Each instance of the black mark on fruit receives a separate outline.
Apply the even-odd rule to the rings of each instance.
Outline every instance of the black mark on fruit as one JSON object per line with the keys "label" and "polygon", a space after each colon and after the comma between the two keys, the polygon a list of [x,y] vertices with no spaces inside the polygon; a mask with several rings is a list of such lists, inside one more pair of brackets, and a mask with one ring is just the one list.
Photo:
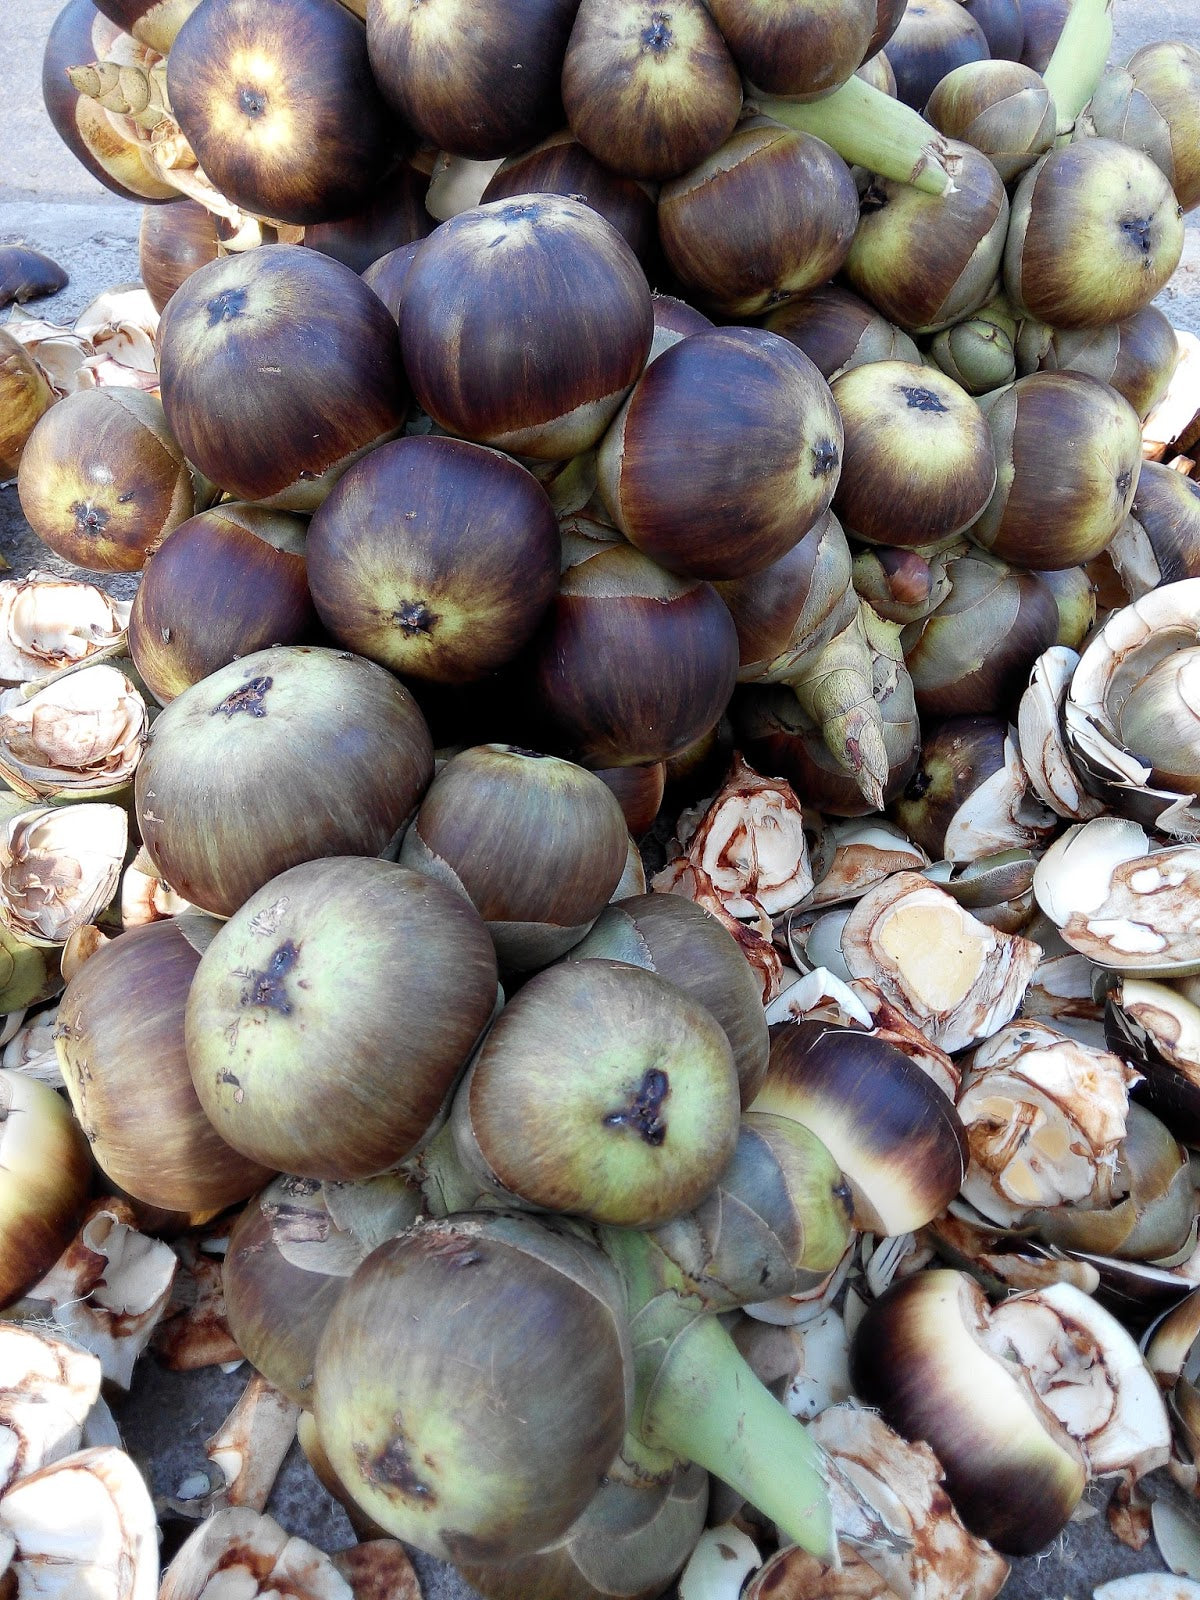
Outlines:
{"label": "black mark on fruit", "polygon": [[235,975],[246,980],[241,995],[241,1005],[249,1007],[265,1008],[286,1016],[291,1014],[292,1006],[287,987],[287,980],[298,960],[300,947],[289,939],[278,946],[261,970],[237,971]]}
{"label": "black mark on fruit", "polygon": [[109,520],[109,514],[104,508],[93,505],[90,501],[83,502],[77,501],[70,508],[77,527],[81,533],[95,535],[101,532]]}
{"label": "black mark on fruit", "polygon": [[625,1107],[608,1113],[603,1117],[603,1125],[610,1128],[629,1127],[650,1146],[658,1147],[664,1143],[667,1132],[666,1122],[662,1115],[662,1106],[669,1092],[669,1079],[667,1074],[659,1069],[653,1068],[646,1071],[638,1087]]}
{"label": "black mark on fruit", "polygon": [[1132,473],[1128,468],[1118,475],[1116,481],[1116,485],[1119,496],[1123,499],[1130,492],[1132,485]]}
{"label": "black mark on fruit", "polygon": [[243,85],[239,90],[237,97],[240,108],[248,116],[252,118],[259,118],[264,114],[268,106],[267,97],[263,91]]}
{"label": "black mark on fruit", "polygon": [[648,26],[641,32],[641,46],[643,50],[658,55],[665,54],[672,46],[674,41],[670,23],[670,14],[662,11],[651,12]]}
{"label": "black mark on fruit", "polygon": [[372,1452],[366,1444],[356,1444],[354,1450],[355,1458],[360,1470],[368,1481],[399,1493],[427,1505],[436,1505],[437,1497],[431,1485],[420,1476],[413,1461],[408,1442],[397,1418],[393,1420],[395,1435],[382,1449]]}
{"label": "black mark on fruit", "polygon": [[431,633],[440,618],[423,600],[410,600],[402,602],[393,615],[393,619],[405,638],[412,638]]}
{"label": "black mark on fruit", "polygon": [[273,682],[272,676],[261,676],[252,679],[228,695],[211,710],[210,715],[223,714],[229,718],[241,712],[256,718],[264,718],[267,714],[264,699]]}
{"label": "black mark on fruit", "polygon": [[927,388],[901,385],[900,392],[904,395],[909,408],[932,414],[948,412],[948,408],[937,395]]}
{"label": "black mark on fruit", "polygon": [[244,287],[226,289],[207,302],[208,326],[211,328],[223,321],[234,321],[244,310],[247,292]]}
{"label": "black mark on fruit", "polygon": [[1149,217],[1123,219],[1119,225],[1127,240],[1133,247],[1147,256],[1152,250],[1151,232],[1151,223]]}
{"label": "black mark on fruit", "polygon": [[836,469],[839,459],[838,447],[834,441],[827,439],[816,441],[813,448],[813,462],[812,475],[815,479],[824,477]]}

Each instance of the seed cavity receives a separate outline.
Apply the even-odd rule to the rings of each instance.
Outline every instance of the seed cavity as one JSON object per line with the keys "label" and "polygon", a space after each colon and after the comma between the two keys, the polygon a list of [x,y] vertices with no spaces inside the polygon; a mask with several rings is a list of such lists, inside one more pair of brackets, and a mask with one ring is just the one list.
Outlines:
{"label": "seed cavity", "polygon": [[241,996],[241,1005],[271,1010],[283,1016],[291,1015],[292,1007],[286,981],[298,962],[300,948],[290,939],[280,944],[269,958],[264,968],[259,970],[239,971],[235,974],[246,981]]}
{"label": "seed cavity", "polygon": [[273,684],[272,676],[260,676],[252,679],[228,695],[210,711],[210,715],[222,714],[230,718],[239,713],[244,713],[255,718],[265,718],[267,712],[264,702],[266,694]]}
{"label": "seed cavity", "polygon": [[646,1071],[638,1087],[625,1107],[608,1113],[602,1118],[603,1126],[610,1128],[628,1127],[650,1146],[659,1147],[666,1141],[667,1125],[662,1113],[662,1107],[670,1088],[668,1075],[660,1069],[652,1068]]}

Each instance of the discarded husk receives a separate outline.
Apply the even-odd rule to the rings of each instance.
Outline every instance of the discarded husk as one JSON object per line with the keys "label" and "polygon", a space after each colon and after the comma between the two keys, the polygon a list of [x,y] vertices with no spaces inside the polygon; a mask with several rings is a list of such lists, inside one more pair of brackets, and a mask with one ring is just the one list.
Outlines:
{"label": "discarded husk", "polygon": [[1111,615],[1084,651],[1071,682],[1063,713],[1066,739],[1074,763],[1088,788],[1119,814],[1185,840],[1200,836],[1200,773],[1195,769],[1196,723],[1192,705],[1200,631],[1200,577],[1163,585]]}
{"label": "discarded husk", "polygon": [[849,1334],[840,1312],[830,1307],[807,1322],[793,1326],[772,1324],[748,1317],[739,1321],[731,1331],[735,1343],[761,1381],[781,1398],[790,1413],[806,1421],[849,1399],[852,1391],[849,1374]]}
{"label": "discarded husk", "polygon": [[1039,904],[1068,944],[1100,966],[1150,976],[1171,976],[1200,971],[1200,931],[1194,915],[1200,876],[1200,846],[1179,844],[1153,849],[1146,832],[1135,822],[1107,815],[1070,828],[1049,849],[1035,872],[1034,889]]}
{"label": "discarded husk", "polygon": [[1190,1250],[1196,1217],[1194,1192],[1187,1154],[1160,1120],[1136,1101],[1128,1107],[1126,1133],[1118,1148],[1113,1197],[1106,1207],[1089,1208],[1064,1206],[1049,1210],[1031,1210],[1027,1220],[1051,1247],[1137,1262],[1167,1263],[1179,1250]]}
{"label": "discarded husk", "polygon": [[116,602],[95,585],[32,570],[25,579],[0,579],[0,682],[18,684],[37,679],[118,644],[128,621],[130,602]]}
{"label": "discarded husk", "polygon": [[206,1445],[206,1454],[223,1476],[223,1488],[217,1492],[222,1504],[247,1507],[260,1512],[264,1510],[285,1457],[295,1437],[300,1407],[285,1397],[259,1374],[252,1376],[234,1408]]}
{"label": "discarded husk", "polygon": [[884,1235],[898,1235],[919,1227],[943,1210],[959,1189],[966,1169],[968,1145],[952,1104],[908,1057],[885,1041],[859,1031],[810,1022],[778,1024],[771,1031],[771,1057],[765,1082],[751,1109],[796,1120],[815,1133],[840,1167],[853,1196],[855,1226]]}
{"label": "discarded husk", "polygon": [[53,1322],[72,1342],[98,1356],[105,1378],[128,1390],[135,1362],[145,1348],[167,1303],[177,1263],[170,1246],[137,1232],[132,1208],[122,1199],[95,1200],[78,1233],[51,1271],[30,1291],[25,1304],[48,1305]]}
{"label": "discarded husk", "polygon": [[1175,329],[1178,359],[1165,393],[1145,418],[1143,429],[1144,452],[1149,460],[1162,460],[1176,453],[1182,442],[1193,439],[1197,413],[1195,386],[1200,368],[1200,337],[1190,332]]}
{"label": "discarded husk", "polygon": [[436,221],[444,221],[479,204],[483,193],[503,159],[476,160],[442,151],[435,158],[425,199],[425,208]]}
{"label": "discarded husk", "polygon": [[1061,1258],[1029,1238],[1028,1230],[992,1226],[963,1201],[955,1200],[943,1215],[926,1226],[919,1236],[945,1264],[971,1274],[987,1292],[994,1295],[1038,1289],[1059,1281],[1071,1282],[1090,1295],[1100,1286],[1099,1270],[1089,1263]]}
{"label": "discarded husk", "polygon": [[762,1556],[757,1546],[744,1531],[731,1523],[724,1523],[703,1532],[680,1578],[679,1585],[679,1600],[738,1600],[748,1575],[762,1565]]}
{"label": "discarded husk", "polygon": [[61,973],[64,984],[69,983],[80,968],[89,958],[111,941],[111,936],[104,934],[96,924],[87,924],[73,931],[61,951]]}
{"label": "discarded husk", "polygon": [[0,1399],[0,1497],[17,1480],[79,1450],[85,1420],[99,1396],[101,1380],[100,1364],[93,1355],[36,1328],[0,1323],[0,1365],[5,1377]]}
{"label": "discarded husk", "polygon": [[0,1068],[15,1071],[32,1077],[52,1088],[61,1088],[63,1083],[53,1039],[57,1018],[57,1007],[51,1007],[35,1014],[19,1025],[5,1044],[0,1059]]}
{"label": "discarded husk", "polygon": [[312,1545],[288,1534],[274,1519],[243,1506],[220,1510],[202,1523],[177,1553],[163,1577],[157,1600],[214,1600],[221,1591],[242,1600],[285,1595],[291,1600],[355,1600],[349,1583],[337,1573],[330,1558]]}
{"label": "discarded husk", "polygon": [[21,304],[31,299],[53,295],[65,286],[68,280],[66,272],[47,255],[23,244],[0,245],[0,307],[13,303]]}
{"label": "discarded husk", "polygon": [[1149,1512],[1153,1535],[1163,1560],[1172,1572],[1190,1579],[1200,1581],[1200,1525],[1177,1505],[1164,1497],[1153,1501]]}
{"label": "discarded husk", "polygon": [[932,863],[924,875],[945,890],[961,908],[971,913],[979,922],[1006,934],[1023,933],[1036,910],[1032,886],[1037,857],[1027,848],[1011,848],[960,865],[945,861]]}
{"label": "discarded husk", "polygon": [[1057,644],[1037,658],[1032,667],[1029,686],[1021,698],[1017,723],[1021,759],[1034,792],[1056,815],[1071,821],[1086,821],[1103,813],[1103,802],[1086,791],[1073,765],[1063,732],[1062,717],[1068,691],[1080,658],[1075,651]]}
{"label": "discarded husk", "polygon": [[1200,1137],[1200,1009],[1169,985],[1123,975],[1107,991],[1105,1006],[1105,1024],[1112,1046],[1136,1061],[1146,1076],[1137,1096],[1181,1138],[1192,1144]]}
{"label": "discarded husk", "polygon": [[958,906],[953,897],[918,874],[901,871],[857,901],[842,931],[841,949],[851,976],[874,980],[886,998],[943,1049],[952,1053],[993,1034],[1014,1016],[1042,953],[1032,941],[992,930]]}
{"label": "discarded husk", "polygon": [[785,986],[767,1008],[765,1013],[768,1024],[805,1020],[826,1021],[842,1026],[857,1026],[870,1030],[872,1017],[866,1006],[844,980],[824,967],[816,966],[802,975],[790,975],[785,972]]}
{"label": "discarded husk", "polygon": [[928,1444],[906,1441],[873,1412],[856,1405],[842,1405],[825,1412],[812,1424],[813,1435],[880,1515],[900,1548],[878,1548],[868,1553],[872,1565],[897,1593],[926,1600],[956,1600],[968,1594],[975,1600],[991,1600],[1008,1577],[1008,1563],[984,1541],[968,1532],[942,1487],[943,1471]]}
{"label": "discarded husk", "polygon": [[145,701],[123,671],[98,663],[49,685],[26,700],[17,689],[0,693],[0,777],[16,792],[31,800],[40,797],[102,796],[115,793],[131,781],[146,738],[148,719]]}
{"label": "discarded husk", "polygon": [[1109,1580],[1096,1586],[1092,1592],[1092,1600],[1200,1600],[1200,1583],[1157,1571],[1151,1571]]}
{"label": "discarded husk", "polygon": [[417,1573],[402,1544],[394,1539],[370,1539],[344,1550],[336,1551],[330,1558],[335,1571],[349,1584],[355,1600],[423,1600]]}
{"label": "discarded husk", "polygon": [[790,786],[781,779],[761,777],[740,755],[735,755],[733,766],[724,785],[701,818],[686,847],[687,858],[704,871],[729,912],[736,917],[754,917],[761,912],[773,915],[802,901],[813,887],[801,806]]}
{"label": "discarded husk", "polygon": [[957,1105],[970,1143],[971,1162],[960,1193],[990,1222],[1019,1226],[1034,1208],[1108,1206],[1113,1198],[1118,1146],[1126,1131],[1129,1087],[1139,1076],[1116,1055],[1090,1049],[1042,1021],[1010,1022],[976,1049],[964,1074]]}
{"label": "discarded husk", "polygon": [[203,1237],[187,1233],[174,1245],[179,1267],[174,1280],[172,1296],[152,1339],[157,1359],[171,1371],[185,1371],[213,1365],[226,1365],[244,1358],[229,1329],[223,1291],[221,1258],[204,1247]]}
{"label": "discarded husk", "polygon": [[125,871],[121,879],[120,904],[122,927],[127,929],[196,909],[171,887],[154,866],[144,849],[140,849]]}
{"label": "discarded husk", "polygon": [[116,892],[128,837],[128,814],[119,806],[102,802],[30,809],[7,822],[0,836],[0,917],[15,935],[47,946],[64,945],[73,932],[94,920],[109,906]]}
{"label": "discarded husk", "polygon": [[894,1592],[867,1559],[843,1544],[839,1549],[840,1565],[836,1570],[798,1546],[790,1545],[781,1548],[757,1571],[741,1594],[741,1600],[898,1600]]}
{"label": "discarded husk", "polygon": [[76,1453],[18,1481],[0,1501],[0,1538],[7,1533],[16,1544],[12,1564],[19,1595],[35,1595],[46,1600],[79,1600],[83,1597],[102,1597],[106,1600],[156,1600],[159,1568],[154,1506],[141,1475],[125,1453],[112,1447],[98,1447]]}
{"label": "discarded husk", "polygon": [[0,1013],[10,1013],[36,1004],[60,993],[66,981],[61,974],[59,952],[17,937],[0,923]]}
{"label": "discarded husk", "polygon": [[819,879],[805,902],[810,907],[830,905],[857,898],[895,872],[904,870],[919,871],[930,864],[928,856],[897,827],[885,820],[872,818],[834,822],[830,830],[834,847],[833,857],[828,869]]}
{"label": "discarded husk", "polygon": [[1043,1400],[1023,1362],[1012,1359],[1011,1331],[994,1329],[994,1316],[981,1289],[965,1273],[937,1268],[902,1278],[868,1308],[853,1337],[850,1366],[857,1394],[905,1436],[928,1441],[944,1469],[947,1490],[967,1528],[1008,1554],[1030,1554],[1043,1548],[1062,1529],[1081,1498],[1086,1482],[1086,1463],[1077,1443]]}
{"label": "discarded husk", "polygon": [[1041,1396],[1083,1450],[1091,1477],[1121,1472],[1139,1478],[1167,1462],[1170,1451],[1170,1428],[1166,1409],[1153,1377],[1127,1330],[1091,1296],[1068,1284],[1061,1283],[1003,1303],[992,1312],[992,1332],[1008,1338],[1017,1360],[1030,1372]]}
{"label": "discarded husk", "polygon": [[726,910],[723,900],[706,873],[690,861],[682,858],[670,863],[651,879],[651,889],[656,892],[677,894],[694,901],[715,916],[733,936],[761,984],[764,1005],[773,1000],[780,991],[783,967],[782,958],[771,943],[769,919],[765,919],[767,932],[741,922]]}

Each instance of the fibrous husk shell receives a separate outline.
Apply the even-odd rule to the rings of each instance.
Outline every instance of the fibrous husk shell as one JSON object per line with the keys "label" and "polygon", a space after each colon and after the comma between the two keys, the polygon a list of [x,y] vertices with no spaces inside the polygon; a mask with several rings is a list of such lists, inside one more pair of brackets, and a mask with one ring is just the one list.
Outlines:
{"label": "fibrous husk shell", "polygon": [[1061,1283],[1005,1303],[992,1311],[992,1333],[1007,1337],[1017,1360],[1030,1372],[1041,1397],[1084,1451],[1091,1478],[1120,1471],[1137,1478],[1165,1464],[1170,1454],[1170,1429],[1166,1410],[1153,1376],[1127,1330],[1091,1296],[1069,1284]]}
{"label": "fibrous husk shell", "polygon": [[791,787],[783,779],[762,777],[738,754],[729,775],[686,843],[686,857],[706,873],[730,914],[736,917],[753,917],[762,912],[773,915],[801,902],[813,887],[802,809]]}
{"label": "fibrous husk shell", "polygon": [[98,1356],[105,1378],[128,1390],[135,1363],[146,1346],[167,1304],[176,1268],[176,1257],[167,1244],[138,1232],[132,1207],[122,1199],[95,1200],[77,1235],[54,1267],[29,1293],[27,1302],[45,1303],[54,1322],[74,1343]]}
{"label": "fibrous husk shell", "polygon": [[130,603],[115,601],[93,584],[31,570],[25,579],[0,580],[0,681],[12,684],[34,680],[115,644],[128,622]]}
{"label": "fibrous husk shell", "polygon": [[[0,1057],[0,1068],[20,1072],[35,1078],[53,1088],[61,1088],[63,1082],[54,1044],[54,1033],[57,1023],[57,1007],[50,1007],[19,1023],[3,1047],[3,1053]],[[19,1019],[21,1013],[13,1013]]]}
{"label": "fibrous husk shell", "polygon": [[928,1444],[907,1441],[887,1426],[876,1413],[855,1405],[842,1405],[823,1412],[811,1426],[813,1435],[869,1503],[877,1510],[900,1548],[870,1550],[870,1562],[896,1592],[918,1600],[959,1600],[968,1594],[974,1600],[991,1600],[1008,1577],[1008,1564],[990,1545],[967,1531],[942,1487],[942,1469]]}
{"label": "fibrous husk shell", "polygon": [[0,1499],[0,1541],[7,1535],[16,1547],[11,1561],[19,1595],[36,1595],[41,1600],[155,1600],[158,1583],[157,1529],[153,1504],[143,1479],[128,1456],[116,1448],[103,1446],[81,1451],[21,1479]]}
{"label": "fibrous husk shell", "polygon": [[149,719],[143,698],[125,674],[111,666],[97,663],[49,685],[26,700],[18,688],[0,694],[0,774],[13,790],[27,798],[110,794],[131,780],[144,744]]}
{"label": "fibrous husk shell", "polygon": [[242,1506],[221,1510],[204,1522],[180,1549],[164,1575],[158,1600],[215,1600],[223,1590],[248,1600],[286,1594],[290,1600],[354,1600],[350,1586],[336,1571],[329,1557],[303,1540],[288,1535],[274,1519]]}
{"label": "fibrous husk shell", "polygon": [[144,849],[140,849],[121,877],[120,904],[122,928],[129,929],[196,909],[172,888],[160,874]]}
{"label": "fibrous husk shell", "polygon": [[859,897],[897,871],[920,871],[929,864],[929,857],[897,827],[886,821],[870,818],[834,822],[830,830],[834,854],[827,870],[819,879],[805,903],[813,907],[835,904]]}
{"label": "fibrous husk shell", "polygon": [[1073,765],[1063,734],[1062,717],[1069,687],[1080,658],[1075,651],[1057,644],[1037,658],[1032,668],[1029,687],[1022,696],[1018,713],[1018,732],[1021,757],[1033,791],[1057,815],[1071,821],[1086,821],[1103,813],[1103,803],[1085,790]]}
{"label": "fibrous husk shell", "polygon": [[18,1479],[78,1450],[86,1417],[100,1395],[101,1367],[96,1357],[36,1328],[0,1324],[0,1366],[5,1376],[0,1400],[0,1496]]}
{"label": "fibrous husk shell", "polygon": [[128,815],[119,805],[87,803],[72,806],[35,808],[10,819],[0,834],[0,918],[16,936],[47,946],[64,945],[73,933],[92,921],[110,904],[115,894],[128,837]]}
{"label": "fibrous husk shell", "polygon": [[1140,1076],[1116,1055],[1090,1048],[1043,1022],[1011,1022],[976,1049],[963,1077],[958,1106],[972,1152],[961,1195],[990,1221],[1019,1225],[1034,1207],[1109,1205],[1112,1199],[1119,1141],[1125,1135],[1129,1088]]}
{"label": "fibrous husk shell", "polygon": [[939,1046],[950,1053],[993,1034],[1015,1015],[1042,951],[1032,941],[992,930],[962,909],[949,894],[915,873],[901,871],[857,901],[842,931],[841,949],[851,976],[872,979],[890,1001]]}
{"label": "fibrous husk shell", "polygon": [[1039,862],[1033,881],[1038,903],[1069,945],[1102,967],[1151,976],[1168,976],[1200,971],[1200,931],[1195,918],[1196,895],[1200,890],[1200,847],[1188,844],[1154,847],[1142,826],[1120,817],[1103,816],[1068,829]]}
{"label": "fibrous husk shell", "polygon": [[1178,838],[1200,837],[1200,778],[1200,723],[1193,708],[1200,630],[1200,577],[1161,586],[1111,615],[1084,652],[1070,684],[1063,711],[1067,748],[1087,787],[1120,814]]}

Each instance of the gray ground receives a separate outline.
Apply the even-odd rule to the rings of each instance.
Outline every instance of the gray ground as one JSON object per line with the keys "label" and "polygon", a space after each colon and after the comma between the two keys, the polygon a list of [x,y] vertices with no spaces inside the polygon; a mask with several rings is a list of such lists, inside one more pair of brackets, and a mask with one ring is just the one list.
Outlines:
{"label": "gray ground", "polygon": [[[70,272],[71,282],[59,296],[39,304],[42,315],[68,322],[99,290],[137,278],[138,208],[115,199],[84,172],[58,140],[44,115],[39,88],[41,52],[59,0],[6,0],[0,7],[0,55],[10,64],[5,138],[0,145],[0,243],[22,241],[48,252]],[[244,1371],[229,1375],[213,1370],[185,1376],[171,1376],[146,1359],[140,1366],[131,1398],[119,1408],[128,1445],[150,1474],[156,1492],[173,1494],[185,1477],[204,1467],[203,1443],[231,1408],[244,1382]],[[1151,1543],[1140,1556],[1117,1544],[1100,1516],[1072,1525],[1048,1554],[1016,1563],[1005,1594],[1016,1600],[1080,1599],[1104,1578],[1160,1566]],[[316,1484],[303,1461],[292,1454],[270,1508],[287,1528],[330,1550],[352,1541],[345,1515]],[[1122,61],[1139,45],[1153,38],[1180,37],[1200,45],[1200,14],[1195,0],[1117,0],[1117,42],[1112,59]],[[1192,214],[1184,259],[1161,304],[1176,324],[1200,332],[1200,213]],[[61,567],[24,525],[14,488],[0,489],[0,551],[20,573],[34,563]],[[426,1600],[471,1600],[473,1593],[448,1569],[418,1556]]]}

